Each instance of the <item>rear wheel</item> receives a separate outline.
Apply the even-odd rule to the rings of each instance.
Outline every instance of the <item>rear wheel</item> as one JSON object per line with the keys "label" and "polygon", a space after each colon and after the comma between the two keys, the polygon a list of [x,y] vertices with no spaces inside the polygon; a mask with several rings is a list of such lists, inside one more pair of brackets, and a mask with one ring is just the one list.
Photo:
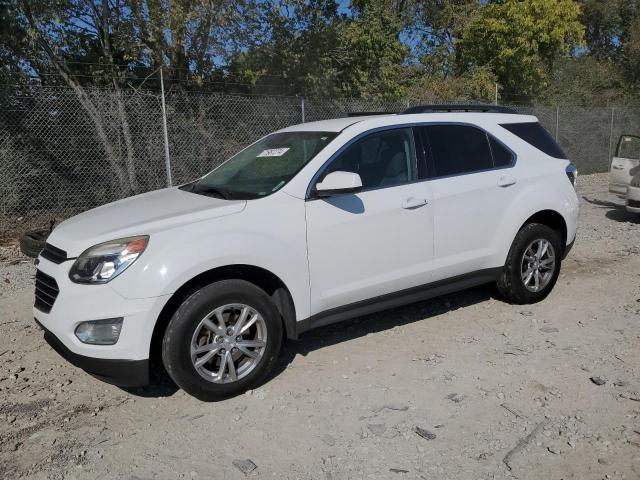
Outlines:
{"label": "rear wheel", "polygon": [[216,400],[239,394],[257,385],[274,365],[281,347],[282,337],[282,323],[276,307],[265,292],[251,283],[241,280],[225,280],[203,287],[188,298],[178,309],[172,318],[164,335],[162,353],[164,365],[172,379],[188,393],[204,401]]}
{"label": "rear wheel", "polygon": [[511,302],[521,304],[534,303],[543,299],[549,294],[556,282],[559,274],[562,256],[562,245],[560,237],[557,232],[544,224],[532,223],[524,226],[515,237],[502,273],[497,283],[499,290],[503,296]]}

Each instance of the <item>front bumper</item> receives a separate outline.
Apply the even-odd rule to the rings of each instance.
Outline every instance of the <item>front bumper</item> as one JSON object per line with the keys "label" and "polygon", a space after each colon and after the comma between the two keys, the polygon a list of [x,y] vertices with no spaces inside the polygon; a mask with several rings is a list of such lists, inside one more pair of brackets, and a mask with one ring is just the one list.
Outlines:
{"label": "front bumper", "polygon": [[[91,374],[111,383],[122,386],[140,386],[148,383],[149,376],[148,369],[151,340],[156,322],[163,307],[170,295],[138,299],[125,298],[108,284],[98,285],[79,285],[70,281],[68,275],[72,261],[56,264],[40,256],[38,269],[56,281],[59,292],[49,311],[43,311],[42,305],[34,306],[33,315],[35,319],[45,332],[45,340],[67,360]],[[123,317],[123,325],[117,342],[113,345],[94,345],[82,343],[75,335],[75,330],[81,322],[118,317]]]}
{"label": "front bumper", "polygon": [[44,332],[44,339],[55,351],[72,364],[77,367],[105,382],[123,387],[135,387],[144,386],[149,384],[149,360],[104,359],[84,356],[75,353],[68,349],[54,334],[49,331],[39,322],[35,319],[36,323]]}

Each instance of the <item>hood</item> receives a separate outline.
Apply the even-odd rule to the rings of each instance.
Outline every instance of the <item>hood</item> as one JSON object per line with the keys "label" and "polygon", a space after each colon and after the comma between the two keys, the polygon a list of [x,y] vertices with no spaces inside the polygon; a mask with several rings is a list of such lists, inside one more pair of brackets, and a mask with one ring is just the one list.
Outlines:
{"label": "hood", "polygon": [[153,233],[185,225],[241,212],[247,203],[243,200],[227,200],[191,193],[174,187],[150,192],[121,200],[90,210],[66,220],[58,225],[49,236],[48,243],[66,251],[69,257],[76,257],[89,247],[102,242],[135,235],[153,235]]}

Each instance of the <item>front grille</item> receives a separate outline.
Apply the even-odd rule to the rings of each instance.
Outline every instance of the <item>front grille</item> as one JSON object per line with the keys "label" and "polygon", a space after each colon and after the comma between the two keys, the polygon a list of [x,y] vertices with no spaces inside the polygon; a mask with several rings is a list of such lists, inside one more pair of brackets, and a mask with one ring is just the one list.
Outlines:
{"label": "front grille", "polygon": [[59,264],[67,260],[67,255],[66,251],[60,249],[47,243],[46,242],[44,249],[42,250],[40,255],[44,258],[54,263]]}
{"label": "front grille", "polygon": [[57,283],[54,278],[37,269],[35,277],[35,308],[45,313],[49,313],[59,293],[59,289]]}
{"label": "front grille", "polygon": [[629,207],[636,208],[640,208],[640,201],[628,199],[627,204]]}

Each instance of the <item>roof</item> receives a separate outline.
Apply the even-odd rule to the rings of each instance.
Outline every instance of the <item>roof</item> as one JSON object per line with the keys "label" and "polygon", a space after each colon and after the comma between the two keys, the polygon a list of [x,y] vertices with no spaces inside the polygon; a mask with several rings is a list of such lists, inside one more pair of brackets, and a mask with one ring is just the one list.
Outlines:
{"label": "roof", "polygon": [[386,125],[405,124],[424,122],[460,122],[481,123],[488,120],[493,123],[504,123],[535,122],[539,120],[534,116],[529,115],[506,113],[460,112],[435,112],[433,113],[413,113],[398,115],[394,114],[339,118],[305,123],[290,126],[279,130],[288,132],[297,131],[313,131],[340,132],[353,125],[360,124],[364,127],[369,125],[374,128]]}
{"label": "roof", "polygon": [[283,129],[280,131],[314,131],[339,132],[352,125],[368,119],[378,118],[377,119],[395,115],[396,114],[390,114],[388,115],[377,115],[353,117],[338,118],[304,123],[290,126]]}

